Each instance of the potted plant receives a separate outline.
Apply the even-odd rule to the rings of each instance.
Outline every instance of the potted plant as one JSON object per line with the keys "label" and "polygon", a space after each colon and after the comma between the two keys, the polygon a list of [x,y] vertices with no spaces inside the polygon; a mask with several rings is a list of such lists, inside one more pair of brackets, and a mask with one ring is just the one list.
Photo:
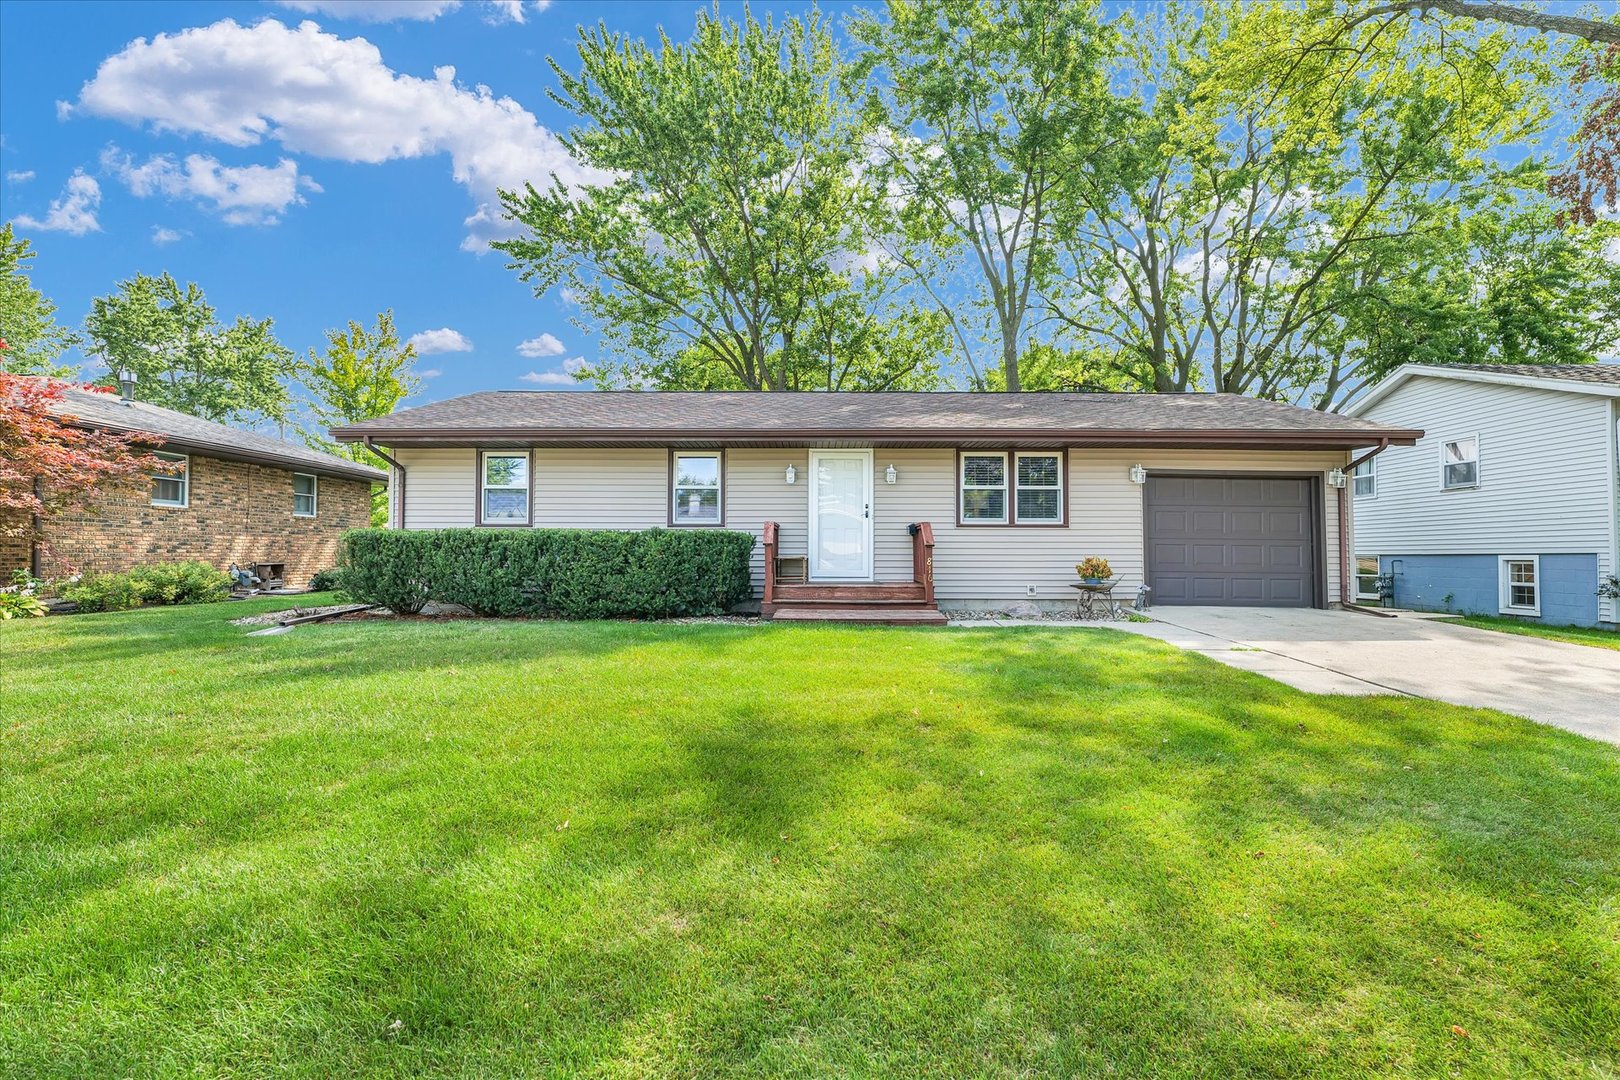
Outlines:
{"label": "potted plant", "polygon": [[1113,576],[1108,560],[1099,556],[1088,556],[1076,565],[1075,569],[1084,584],[1099,584]]}

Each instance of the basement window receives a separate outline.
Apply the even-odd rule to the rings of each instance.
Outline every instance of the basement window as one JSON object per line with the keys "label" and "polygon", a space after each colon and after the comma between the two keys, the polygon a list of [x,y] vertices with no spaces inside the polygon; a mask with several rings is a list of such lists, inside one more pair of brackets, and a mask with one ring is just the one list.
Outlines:
{"label": "basement window", "polygon": [[1499,611],[1503,614],[1540,617],[1539,568],[1539,556],[1504,556],[1499,559]]}
{"label": "basement window", "polygon": [[315,517],[317,513],[317,497],[318,483],[316,475],[294,473],[292,477],[293,489],[293,515],[301,517]]}
{"label": "basement window", "polygon": [[152,455],[162,461],[178,466],[178,470],[151,473],[152,485],[151,504],[156,506],[184,508],[188,505],[189,489],[189,455],[157,451]]}

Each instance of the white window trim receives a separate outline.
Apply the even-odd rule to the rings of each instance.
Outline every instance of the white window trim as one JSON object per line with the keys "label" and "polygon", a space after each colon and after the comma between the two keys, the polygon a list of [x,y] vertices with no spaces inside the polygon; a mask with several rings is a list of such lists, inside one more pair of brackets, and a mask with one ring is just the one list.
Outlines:
{"label": "white window trim", "polygon": [[150,498],[151,505],[168,508],[188,508],[190,485],[189,481],[190,459],[189,454],[178,454],[154,450],[153,455],[161,460],[182,463],[183,471],[177,475],[168,473],[153,473],[149,475],[152,480],[179,480],[181,484],[181,499],[177,501],[158,499],[155,495]]}
{"label": "white window trim", "polygon": [[[318,516],[319,489],[318,475],[310,473],[296,473],[292,474],[294,478],[293,503],[293,516],[304,518],[314,518]],[[312,482],[312,488],[309,494],[312,509],[308,513],[300,512],[297,508],[300,495],[296,487],[296,478],[301,476],[308,477]]]}
{"label": "white window trim", "polygon": [[[1377,473],[1376,464],[1378,459],[1376,455],[1363,462],[1350,472],[1350,482],[1353,498],[1364,499],[1377,498]],[[1358,478],[1371,479],[1371,490],[1364,493],[1357,489],[1356,482]],[[1364,469],[1364,473],[1357,472]]]}
{"label": "white window trim", "polygon": [[[723,528],[725,520],[725,458],[723,450],[694,450],[690,451],[671,451],[669,478],[669,526],[681,528]],[[713,486],[716,493],[716,518],[709,520],[679,520],[676,514],[678,489],[682,487],[697,490],[707,489],[710,485],[680,485],[679,480],[679,461],[683,458],[713,458],[716,464],[716,480]]]}
{"label": "white window trim", "polygon": [[[1011,504],[1009,508],[1015,524],[1042,525],[1060,525],[1064,523],[1065,498],[1065,479],[1064,475],[1066,458],[1062,451],[1033,451],[1015,453],[1008,477],[1011,489]],[[1057,516],[1052,518],[1040,518],[1026,519],[1019,513],[1017,505],[1017,493],[1026,486],[1018,482],[1017,461],[1026,458],[1055,458],[1057,462],[1057,482],[1056,486],[1029,485],[1027,490],[1044,491],[1056,491],[1058,495]]]}
{"label": "white window trim", "polygon": [[[1006,525],[1011,522],[1013,492],[1014,486],[1010,456],[1007,452],[987,451],[961,451],[958,457],[958,524],[964,527]],[[999,519],[967,518],[965,494],[969,490],[1001,490],[1003,494],[1003,513]],[[966,464],[969,458],[984,458],[993,457],[1001,459],[1003,466],[1003,483],[999,485],[968,485],[966,481]]]}
{"label": "white window trim", "polygon": [[[1438,445],[1439,481],[1441,491],[1459,491],[1474,490],[1482,486],[1483,475],[1482,466],[1483,451],[1480,436],[1475,433],[1471,434],[1453,436],[1440,439]],[[1475,467],[1475,481],[1469,484],[1446,485],[1446,459],[1445,448],[1447,444],[1470,440],[1475,443],[1475,456],[1473,460]]]}
{"label": "white window trim", "polygon": [[[478,453],[478,501],[476,522],[481,527],[526,527],[533,522],[533,455],[527,450],[485,450]],[[486,520],[485,514],[487,508],[486,493],[490,491],[515,491],[522,490],[525,497],[525,512],[523,520]],[[488,484],[487,459],[491,457],[521,457],[525,459],[525,481],[522,487],[506,485],[493,487]]]}
{"label": "white window trim", "polygon": [[1363,553],[1359,553],[1352,556],[1353,569],[1352,577],[1355,599],[1359,601],[1371,600],[1376,602],[1382,599],[1378,592],[1376,584],[1372,593],[1366,593],[1362,591],[1361,582],[1363,575],[1359,567],[1360,559],[1373,559],[1376,567],[1375,577],[1382,574],[1382,568],[1378,556]]}
{"label": "white window trim", "polygon": [[[1498,581],[1499,585],[1499,614],[1514,615],[1541,617],[1542,579],[1539,555],[1505,555],[1499,557]],[[1533,606],[1512,606],[1509,578],[1510,563],[1527,562],[1533,566],[1535,601]]]}

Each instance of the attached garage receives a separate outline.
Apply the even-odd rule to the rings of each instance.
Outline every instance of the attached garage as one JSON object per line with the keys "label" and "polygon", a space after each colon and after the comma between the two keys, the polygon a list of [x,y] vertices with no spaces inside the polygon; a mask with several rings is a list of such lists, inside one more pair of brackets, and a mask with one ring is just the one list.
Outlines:
{"label": "attached garage", "polygon": [[1298,607],[1321,606],[1326,587],[1321,577],[1319,481],[1314,477],[1214,475],[1150,475],[1144,488],[1147,579],[1154,604]]}

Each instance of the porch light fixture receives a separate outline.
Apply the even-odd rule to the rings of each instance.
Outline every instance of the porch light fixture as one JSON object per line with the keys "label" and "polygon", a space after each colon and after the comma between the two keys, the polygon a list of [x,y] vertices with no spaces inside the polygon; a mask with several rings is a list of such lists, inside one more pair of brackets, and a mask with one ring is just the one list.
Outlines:
{"label": "porch light fixture", "polygon": [[1147,477],[1147,471],[1141,464],[1137,464],[1130,467],[1129,474],[1129,478],[1132,483],[1140,485],[1145,484]]}
{"label": "porch light fixture", "polygon": [[894,485],[897,481],[897,471],[894,465],[889,464],[886,469],[884,474],[885,480],[888,485]]}
{"label": "porch light fixture", "polygon": [[1328,473],[1327,480],[1330,487],[1337,489],[1343,489],[1346,485],[1347,480],[1346,473],[1341,469],[1335,468]]}
{"label": "porch light fixture", "polygon": [[794,465],[790,464],[786,466],[785,475],[785,482],[789,485],[795,484],[796,480],[796,469]]}

